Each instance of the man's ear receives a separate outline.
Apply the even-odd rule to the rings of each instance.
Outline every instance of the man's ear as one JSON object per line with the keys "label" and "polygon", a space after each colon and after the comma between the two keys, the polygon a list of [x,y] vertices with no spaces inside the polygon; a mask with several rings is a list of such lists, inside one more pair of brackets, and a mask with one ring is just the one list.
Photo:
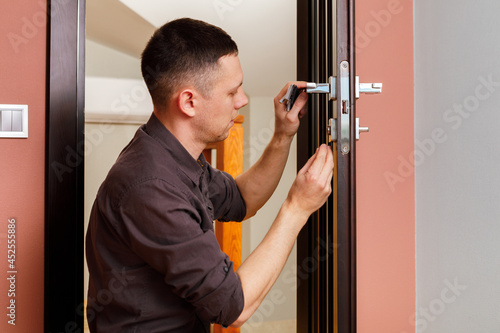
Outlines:
{"label": "man's ear", "polygon": [[189,117],[193,117],[195,114],[195,99],[196,93],[191,89],[184,89],[178,94],[178,98],[177,103],[178,103],[178,107],[183,113]]}

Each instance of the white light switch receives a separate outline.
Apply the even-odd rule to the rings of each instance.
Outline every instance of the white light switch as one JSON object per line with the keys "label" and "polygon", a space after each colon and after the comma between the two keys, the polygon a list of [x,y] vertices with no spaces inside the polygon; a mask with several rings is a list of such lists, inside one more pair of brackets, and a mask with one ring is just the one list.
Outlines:
{"label": "white light switch", "polygon": [[1,131],[11,131],[12,125],[12,111],[10,110],[1,110],[1,115],[0,119],[1,123]]}
{"label": "white light switch", "polygon": [[22,113],[24,112],[15,110],[13,111],[12,112],[12,125],[11,130],[14,132],[22,132],[23,130],[23,117]]}
{"label": "white light switch", "polygon": [[28,105],[0,105],[0,138],[28,138]]}

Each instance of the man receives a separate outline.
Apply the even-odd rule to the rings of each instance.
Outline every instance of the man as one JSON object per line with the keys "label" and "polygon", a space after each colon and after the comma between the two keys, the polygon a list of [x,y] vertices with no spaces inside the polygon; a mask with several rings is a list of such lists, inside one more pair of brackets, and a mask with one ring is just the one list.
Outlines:
{"label": "man", "polygon": [[[291,142],[299,126],[299,117],[307,99],[306,93],[300,95],[291,111],[287,112],[278,101],[287,92],[287,84],[275,99],[275,133],[261,158],[247,171],[235,179],[224,173],[213,169],[203,158],[202,152],[208,144],[225,139],[240,108],[249,102],[242,88],[243,77],[236,44],[224,31],[207,23],[190,19],[179,19],[166,24],[155,32],[142,54],[142,71],[154,104],[154,111],[148,123],[142,126],[122,152],[99,190],[92,210],[87,237],[87,258],[90,275],[87,318],[92,332],[209,332],[210,323],[240,327],[256,310],[280,274],[298,234],[310,215],[323,204],[331,191],[333,159],[331,150],[323,144],[299,172],[279,213],[263,241],[235,272],[231,261],[219,248],[213,230],[213,220],[240,221],[254,215],[270,197],[278,184],[286,162]],[[305,88],[305,82],[295,82],[299,88]]]}

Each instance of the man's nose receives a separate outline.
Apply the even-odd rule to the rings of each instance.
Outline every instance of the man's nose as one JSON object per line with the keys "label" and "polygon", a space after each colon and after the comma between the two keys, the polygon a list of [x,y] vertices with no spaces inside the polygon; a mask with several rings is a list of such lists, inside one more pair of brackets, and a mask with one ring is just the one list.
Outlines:
{"label": "man's nose", "polygon": [[243,89],[240,90],[242,91],[238,94],[240,95],[238,101],[236,105],[236,109],[239,109],[243,107],[248,104],[249,101],[248,98],[245,93]]}

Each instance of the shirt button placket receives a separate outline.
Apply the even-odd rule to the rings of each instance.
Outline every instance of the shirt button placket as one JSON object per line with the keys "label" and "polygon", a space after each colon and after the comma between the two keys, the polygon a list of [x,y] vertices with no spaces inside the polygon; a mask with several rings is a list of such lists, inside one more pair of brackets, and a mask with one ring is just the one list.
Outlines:
{"label": "shirt button placket", "polygon": [[200,187],[203,197],[206,206],[208,210],[210,216],[213,221],[214,219],[214,214],[213,207],[212,203],[209,198],[208,187],[208,186],[205,176],[204,178],[205,171],[204,169],[200,177]]}

